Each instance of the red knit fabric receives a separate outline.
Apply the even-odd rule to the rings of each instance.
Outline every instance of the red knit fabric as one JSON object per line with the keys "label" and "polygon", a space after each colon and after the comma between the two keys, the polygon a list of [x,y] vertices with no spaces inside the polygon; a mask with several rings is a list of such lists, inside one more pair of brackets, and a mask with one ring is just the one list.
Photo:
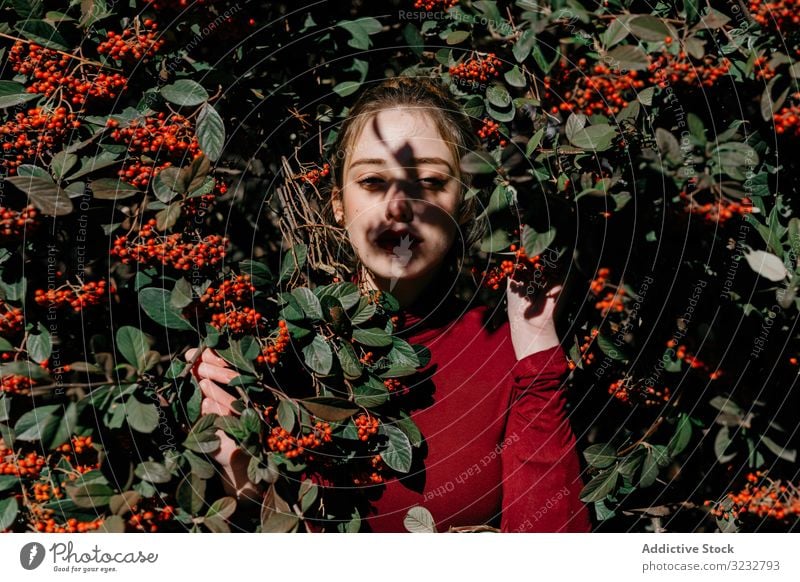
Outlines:
{"label": "red knit fabric", "polygon": [[411,414],[425,440],[422,462],[415,464],[408,476],[391,480],[375,491],[383,494],[372,503],[373,511],[363,518],[374,532],[405,532],[403,521],[408,509],[418,504],[428,509],[432,514],[439,532],[454,526],[489,524],[508,532],[588,532],[591,528],[587,509],[578,497],[582,484],[574,434],[568,420],[562,383],[569,372],[564,351],[559,345],[516,361],[507,320],[491,332],[485,320],[489,310],[485,306],[471,307],[450,297],[445,305],[433,305],[429,296],[402,310],[399,335],[411,343],[426,345],[432,358],[420,375],[431,379],[410,386],[410,397],[415,407]]}

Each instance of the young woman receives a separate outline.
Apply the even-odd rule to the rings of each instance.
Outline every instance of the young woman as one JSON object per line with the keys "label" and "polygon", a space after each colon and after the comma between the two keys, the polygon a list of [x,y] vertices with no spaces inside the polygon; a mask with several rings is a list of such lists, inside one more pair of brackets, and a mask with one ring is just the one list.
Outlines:
{"label": "young woman", "polygon": [[[346,232],[357,268],[355,281],[363,288],[389,291],[401,303],[397,333],[410,342],[427,346],[432,359],[421,372],[412,414],[425,439],[423,454],[406,477],[388,481],[364,520],[371,531],[404,531],[403,520],[409,508],[419,504],[430,510],[440,532],[455,526],[489,524],[504,531],[589,532],[588,512],[577,496],[582,487],[575,438],[568,421],[562,383],[568,372],[567,360],[556,333],[553,315],[560,284],[529,296],[525,285],[509,282],[507,290],[507,322],[490,332],[487,309],[458,300],[452,292],[460,260],[483,232],[476,218],[475,198],[465,197],[470,177],[462,174],[459,161],[463,154],[478,147],[469,119],[439,86],[430,81],[400,77],[366,91],[351,110],[339,132],[333,165],[330,214]],[[236,375],[221,358],[206,349],[195,372],[200,380],[203,413],[231,414],[234,397],[221,387]],[[247,460],[240,456],[233,441],[219,430],[222,442],[214,457],[224,471],[226,487],[231,494],[257,497],[258,492],[246,475]]]}

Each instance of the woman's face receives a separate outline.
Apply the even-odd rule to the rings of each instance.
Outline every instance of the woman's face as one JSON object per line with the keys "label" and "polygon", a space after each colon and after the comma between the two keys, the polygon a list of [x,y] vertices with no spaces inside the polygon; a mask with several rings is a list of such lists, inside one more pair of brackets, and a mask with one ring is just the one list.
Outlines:
{"label": "woman's face", "polygon": [[400,281],[407,285],[415,281],[424,284],[434,276],[456,236],[459,225],[458,213],[462,196],[462,186],[457,177],[458,161],[431,118],[421,110],[402,109],[382,110],[370,117],[346,154],[342,192],[334,191],[333,206],[336,220],[345,226],[358,257],[381,288],[390,288]]}

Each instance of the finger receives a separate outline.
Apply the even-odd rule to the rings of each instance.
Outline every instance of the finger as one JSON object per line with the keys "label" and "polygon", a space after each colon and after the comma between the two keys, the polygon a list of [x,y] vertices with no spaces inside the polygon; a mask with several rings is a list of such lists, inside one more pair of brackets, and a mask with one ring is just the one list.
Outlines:
{"label": "finger", "polygon": [[196,354],[198,349],[196,348],[190,348],[184,355],[184,359],[188,362],[192,361]]}
{"label": "finger", "polygon": [[230,411],[226,410],[221,404],[214,400],[210,398],[203,398],[201,401],[201,415],[212,414],[216,414],[222,416],[226,416],[230,415]]}
{"label": "finger", "polygon": [[203,353],[201,357],[202,361],[220,367],[226,368],[230,365],[223,358],[218,355],[211,349],[206,349]]}
{"label": "finger", "polygon": [[199,385],[204,396],[212,399],[229,410],[229,414],[233,412],[232,403],[237,399],[210,380],[204,379],[199,382]]}
{"label": "finger", "polygon": [[236,371],[208,363],[202,362],[197,368],[197,377],[210,379],[221,384],[228,384],[231,380],[240,375]]}

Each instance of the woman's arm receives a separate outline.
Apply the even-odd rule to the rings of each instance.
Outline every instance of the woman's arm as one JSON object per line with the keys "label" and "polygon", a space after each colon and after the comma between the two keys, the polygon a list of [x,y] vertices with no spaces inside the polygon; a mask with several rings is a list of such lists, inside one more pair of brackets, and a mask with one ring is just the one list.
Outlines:
{"label": "woman's arm", "polygon": [[585,532],[591,529],[588,512],[578,496],[583,487],[575,437],[566,414],[566,400],[562,385],[570,371],[556,331],[555,318],[558,298],[563,288],[561,284],[543,288],[509,279],[507,289],[508,313],[511,337],[517,360],[512,370],[512,384],[502,457],[503,469],[503,494],[501,527],[502,531],[537,532]]}
{"label": "woman's arm", "polygon": [[508,532],[589,532],[591,528],[587,509],[578,497],[583,485],[574,434],[568,421],[562,384],[569,371],[563,349],[558,345],[529,355],[518,361],[512,369],[512,388],[502,453],[502,488],[503,492],[501,530]]}

